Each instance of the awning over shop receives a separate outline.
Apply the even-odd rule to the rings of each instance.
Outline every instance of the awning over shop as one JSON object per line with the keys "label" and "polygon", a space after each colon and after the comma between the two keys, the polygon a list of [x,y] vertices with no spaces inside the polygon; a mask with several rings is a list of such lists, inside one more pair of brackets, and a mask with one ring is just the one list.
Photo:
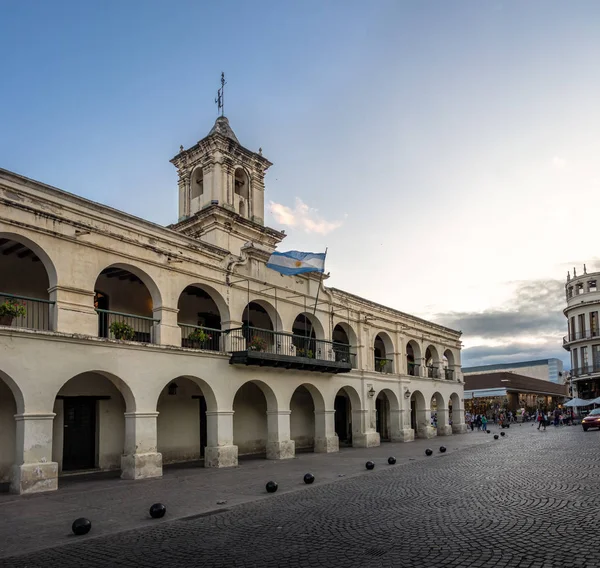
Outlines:
{"label": "awning over shop", "polygon": [[564,406],[569,407],[583,407],[590,406],[594,404],[600,404],[600,398],[592,400],[587,400],[579,398],[575,398],[570,401],[564,404]]}

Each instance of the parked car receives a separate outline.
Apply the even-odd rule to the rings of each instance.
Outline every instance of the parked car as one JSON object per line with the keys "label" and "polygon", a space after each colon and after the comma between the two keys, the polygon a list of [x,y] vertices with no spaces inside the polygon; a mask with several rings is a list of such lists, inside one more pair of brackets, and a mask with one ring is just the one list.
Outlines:
{"label": "parked car", "polygon": [[590,428],[600,428],[600,408],[596,408],[591,411],[582,421],[582,426],[584,431],[586,431]]}

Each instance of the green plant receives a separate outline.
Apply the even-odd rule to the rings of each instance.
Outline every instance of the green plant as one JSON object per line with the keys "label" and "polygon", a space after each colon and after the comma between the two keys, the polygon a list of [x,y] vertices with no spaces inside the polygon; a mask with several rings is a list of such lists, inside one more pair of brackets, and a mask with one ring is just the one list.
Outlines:
{"label": "green plant", "polygon": [[197,328],[193,332],[189,334],[188,339],[192,341],[203,343],[212,339],[212,335],[211,335],[201,328]]}
{"label": "green plant", "polygon": [[297,356],[305,357],[310,358],[314,358],[314,354],[312,350],[309,349],[299,348],[297,350]]}
{"label": "green plant", "polygon": [[14,318],[17,317],[24,317],[27,312],[26,308],[26,304],[18,301],[12,298],[8,298],[4,303],[0,305],[0,317],[5,316]]}
{"label": "green plant", "polygon": [[377,369],[378,371],[383,372],[388,362],[386,359],[379,359],[376,363]]}
{"label": "green plant", "polygon": [[115,339],[120,340],[133,340],[135,336],[135,330],[129,325],[123,322],[114,321],[110,324],[109,328],[110,332],[114,335]]}
{"label": "green plant", "polygon": [[248,350],[259,351],[265,351],[267,348],[267,344],[266,340],[258,336],[253,336],[251,340],[249,341],[248,346]]}

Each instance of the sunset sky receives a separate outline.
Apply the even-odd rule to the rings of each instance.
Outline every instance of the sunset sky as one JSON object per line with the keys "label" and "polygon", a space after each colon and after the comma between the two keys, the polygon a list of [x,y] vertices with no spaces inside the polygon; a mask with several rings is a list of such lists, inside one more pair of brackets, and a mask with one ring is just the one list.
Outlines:
{"label": "sunset sky", "polygon": [[163,225],[177,221],[177,178],[169,159],[207,134],[218,114],[214,101],[221,71],[226,72],[225,112],[240,142],[275,162],[267,174],[266,223],[289,234],[280,248],[320,252],[329,247],[326,270],[332,272],[327,284],[464,331],[463,365],[471,365],[550,357],[568,358],[560,340],[565,333],[564,285],[567,269],[600,270],[598,235],[600,203],[600,165],[597,138],[600,131],[599,2],[342,0],[181,2],[153,1],[55,2],[7,0],[0,6],[0,48],[3,77],[0,103],[0,166]]}

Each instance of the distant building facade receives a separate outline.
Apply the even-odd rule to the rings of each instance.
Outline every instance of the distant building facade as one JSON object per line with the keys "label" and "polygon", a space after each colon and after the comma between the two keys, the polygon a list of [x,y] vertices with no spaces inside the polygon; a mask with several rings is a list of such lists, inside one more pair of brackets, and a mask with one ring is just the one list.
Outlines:
{"label": "distant building facade", "polygon": [[497,371],[507,372],[511,372],[541,380],[549,381],[558,384],[564,384],[565,380],[565,373],[563,369],[563,362],[557,358],[526,361],[501,364],[467,367],[463,367],[463,374],[468,375],[485,374]]}
{"label": "distant building facade", "polygon": [[[9,484],[15,493],[56,490],[60,474],[94,470],[120,470],[123,478],[140,479],[161,476],[163,463],[203,460],[205,467],[236,467],[239,455],[259,455],[271,459],[292,458],[298,449],[335,453],[341,444],[363,447],[465,431],[460,332],[323,285],[319,273],[284,276],[266,267],[267,259],[286,235],[264,225],[264,175],[271,164],[261,153],[242,147],[225,117],[219,117],[209,134],[171,159],[178,173],[179,217],[175,225],[164,227],[1,169],[0,175],[0,484]],[[431,426],[431,412],[437,412],[437,428]]]}
{"label": "distant building facade", "polygon": [[563,339],[563,347],[571,354],[571,379],[578,397],[585,399],[593,399],[600,396],[600,328],[599,324],[600,302],[600,272],[588,273],[584,264],[583,273],[578,276],[575,268],[572,276],[568,273],[565,288],[565,293],[567,305],[563,312],[567,320],[567,334]]}

